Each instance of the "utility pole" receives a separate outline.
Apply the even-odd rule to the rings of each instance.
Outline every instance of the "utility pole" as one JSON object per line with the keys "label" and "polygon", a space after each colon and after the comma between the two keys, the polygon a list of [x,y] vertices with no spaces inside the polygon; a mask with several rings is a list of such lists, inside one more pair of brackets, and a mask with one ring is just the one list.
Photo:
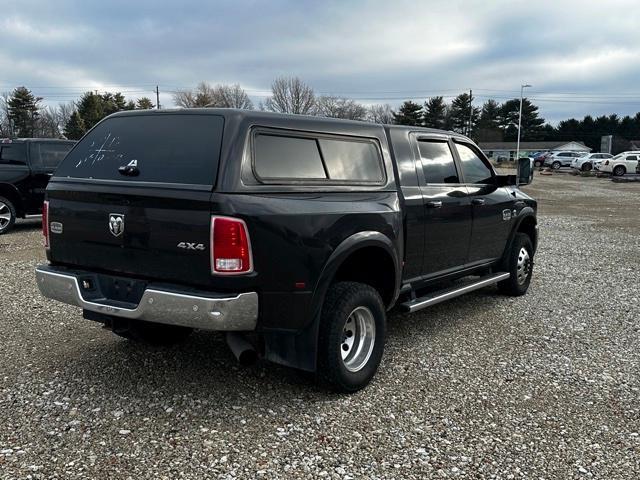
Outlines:
{"label": "utility pole", "polygon": [[529,88],[532,86],[528,84],[523,84],[525,85],[521,85],[520,105],[519,109],[518,126],[517,143],[516,158],[516,162],[520,155],[520,146],[521,126],[522,113],[523,101],[523,92],[525,88]]}
{"label": "utility pole", "polygon": [[469,120],[467,134],[467,136],[470,136],[471,132],[472,124],[473,111],[472,100],[472,91],[470,88],[469,97],[470,105]]}
{"label": "utility pole", "polygon": [[156,86],[156,108],[159,109],[160,109],[159,96],[159,88],[160,87]]}

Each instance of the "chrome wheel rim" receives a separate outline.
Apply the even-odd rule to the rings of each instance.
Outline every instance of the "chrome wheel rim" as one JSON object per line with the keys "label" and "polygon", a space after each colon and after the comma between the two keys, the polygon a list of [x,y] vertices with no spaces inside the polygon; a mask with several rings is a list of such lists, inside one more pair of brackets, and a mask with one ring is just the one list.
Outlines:
{"label": "chrome wheel rim", "polygon": [[367,307],[361,306],[353,310],[344,324],[340,349],[342,361],[346,369],[351,372],[356,372],[362,369],[367,363],[373,351],[375,343],[375,334],[376,330],[374,317],[371,311]]}
{"label": "chrome wheel rim", "polygon": [[516,275],[518,284],[523,285],[526,281],[531,271],[531,261],[529,253],[526,248],[522,247],[518,255],[517,267],[517,271]]}
{"label": "chrome wheel rim", "polygon": [[10,223],[11,217],[11,212],[9,208],[4,202],[0,202],[0,230],[2,230]]}

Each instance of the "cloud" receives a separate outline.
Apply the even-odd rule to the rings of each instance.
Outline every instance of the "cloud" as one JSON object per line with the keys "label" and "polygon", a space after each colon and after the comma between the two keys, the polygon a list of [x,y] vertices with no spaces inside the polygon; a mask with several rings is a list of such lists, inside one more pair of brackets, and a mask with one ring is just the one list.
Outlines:
{"label": "cloud", "polygon": [[[51,102],[70,100],[89,89],[119,89],[131,97],[149,96],[157,83],[163,92],[162,104],[171,103],[170,91],[190,87],[200,81],[241,83],[259,101],[277,75],[299,75],[320,92],[350,95],[364,102],[400,103],[403,98],[421,100],[430,95],[453,95],[472,88],[480,101],[494,95],[497,99],[517,97],[520,83],[532,83],[531,97],[540,104],[542,114],[555,122],[563,117],[605,112],[634,113],[640,109],[640,91],[636,85],[640,74],[640,13],[635,0],[615,0],[605,3],[568,0],[546,1],[428,1],[337,1],[311,2],[290,0],[197,2],[193,0],[160,5],[150,1],[85,2],[70,0],[52,2],[28,0],[6,4],[0,24],[0,68],[3,72],[1,91],[24,83]],[[614,94],[637,93],[621,102]]]}

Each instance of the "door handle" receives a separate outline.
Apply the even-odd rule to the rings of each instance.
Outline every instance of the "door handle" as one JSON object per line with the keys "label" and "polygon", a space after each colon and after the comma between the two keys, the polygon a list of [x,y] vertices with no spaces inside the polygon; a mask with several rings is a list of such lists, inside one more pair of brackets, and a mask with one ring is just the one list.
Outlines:
{"label": "door handle", "polygon": [[485,204],[485,200],[481,198],[474,198],[471,203],[474,205],[483,205]]}
{"label": "door handle", "polygon": [[428,201],[427,203],[426,201],[426,206],[429,208],[441,208],[442,206],[442,201]]}

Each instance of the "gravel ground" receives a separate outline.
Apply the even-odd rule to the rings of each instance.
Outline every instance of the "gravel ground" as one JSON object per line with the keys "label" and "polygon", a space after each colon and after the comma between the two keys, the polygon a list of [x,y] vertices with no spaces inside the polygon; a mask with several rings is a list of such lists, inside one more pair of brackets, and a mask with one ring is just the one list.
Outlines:
{"label": "gravel ground", "polygon": [[389,332],[383,365],[372,385],[351,397],[328,394],[297,373],[264,362],[250,369],[238,368],[221,335],[200,332],[178,347],[160,350],[136,346],[81,318],[79,310],[41,298],[33,281],[33,267],[43,259],[38,222],[22,222],[14,233],[0,237],[0,312],[3,330],[0,353],[0,478],[167,478],[501,478],[578,478],[635,479],[640,478],[640,227],[638,223],[639,185],[555,175],[550,178],[538,177],[530,190],[541,198],[541,240],[533,282],[527,295],[517,299],[497,295],[492,287],[410,316],[394,313],[389,317]]}

